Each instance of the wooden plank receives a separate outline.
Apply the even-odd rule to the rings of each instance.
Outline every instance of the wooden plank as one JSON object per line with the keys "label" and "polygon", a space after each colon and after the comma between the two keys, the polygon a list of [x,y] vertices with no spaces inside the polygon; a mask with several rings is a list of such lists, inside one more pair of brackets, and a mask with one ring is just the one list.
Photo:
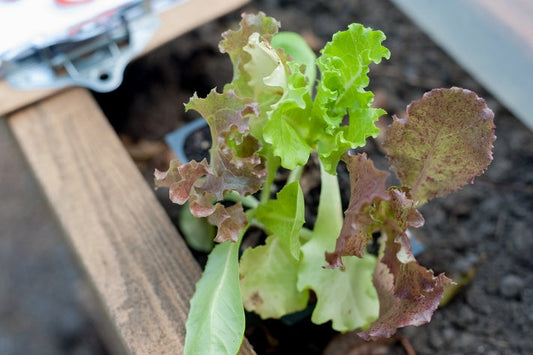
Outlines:
{"label": "wooden plank", "polygon": [[[157,200],[89,93],[84,89],[71,89],[9,116],[8,122],[45,195],[50,202],[66,235],[81,263],[91,279],[107,313],[116,327],[119,338],[130,354],[182,354],[185,332],[185,322],[194,286],[200,275],[200,269]],[[245,342],[241,354],[253,354],[251,347]]]}
{"label": "wooden plank", "polygon": [[[105,344],[107,350],[116,355],[125,353],[123,346],[113,335],[114,327],[106,316],[102,315],[102,307],[98,303],[72,258],[72,252],[65,244],[63,232],[50,206],[25,160],[24,156],[11,131],[6,120],[0,120],[0,291],[0,314],[6,315],[0,318],[0,338],[8,339],[8,349],[0,345],[0,353],[23,354],[48,354],[61,353],[65,350],[61,343],[69,336],[61,324],[73,321],[72,328],[80,327],[81,322],[88,324],[81,327],[83,335],[94,336],[87,328],[93,327]],[[84,349],[96,351],[100,344],[91,342]],[[89,322],[82,317],[91,317]]]}
{"label": "wooden plank", "polygon": [[474,77],[515,115],[523,121],[529,128],[533,129],[533,117],[530,112],[530,103],[533,90],[533,21],[533,1],[527,0],[504,1],[500,0],[454,0],[438,1],[416,0],[391,0],[397,6],[452,56]]}
{"label": "wooden plank", "polygon": [[[248,2],[250,0],[188,0],[187,2],[168,9],[160,15],[161,25],[158,31],[144,50],[144,54],[188,31],[237,8]],[[53,89],[27,90],[17,90],[10,88],[5,80],[0,80],[0,117],[32,103],[52,95],[58,91]]]}
{"label": "wooden plank", "polygon": [[8,83],[4,80],[0,80],[0,117],[1,117],[17,109],[28,105],[51,95],[58,90],[47,89],[31,90],[16,90],[10,87]]}

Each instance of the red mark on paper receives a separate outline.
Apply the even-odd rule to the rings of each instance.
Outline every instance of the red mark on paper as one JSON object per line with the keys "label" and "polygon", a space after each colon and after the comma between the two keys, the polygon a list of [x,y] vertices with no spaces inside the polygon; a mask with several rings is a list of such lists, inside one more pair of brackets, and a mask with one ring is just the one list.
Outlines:
{"label": "red mark on paper", "polygon": [[56,3],[60,5],[74,5],[81,4],[93,1],[91,0],[55,0]]}

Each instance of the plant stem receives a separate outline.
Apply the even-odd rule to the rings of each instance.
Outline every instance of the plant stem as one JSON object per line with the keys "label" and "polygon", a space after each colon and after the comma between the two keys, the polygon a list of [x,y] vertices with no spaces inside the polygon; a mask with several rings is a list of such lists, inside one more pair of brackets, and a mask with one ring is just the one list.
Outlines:
{"label": "plant stem", "polygon": [[260,203],[258,199],[251,195],[245,196],[244,197],[240,195],[237,191],[231,191],[224,195],[224,199],[229,201],[240,202],[241,202],[243,206],[254,209],[258,207]]}
{"label": "plant stem", "polygon": [[298,166],[293,170],[291,171],[287,180],[287,184],[289,184],[293,182],[294,181],[300,180],[301,177],[303,172],[303,166]]}
{"label": "plant stem", "polygon": [[334,246],[335,241],[341,230],[344,221],[340,193],[339,185],[337,177],[326,172],[322,164],[320,164],[321,178],[321,191],[316,222],[315,221],[314,234],[322,237],[333,236],[332,241],[332,248]]}
{"label": "plant stem", "polygon": [[302,228],[299,234],[300,238],[306,241],[310,240],[313,236],[313,231],[307,228],[303,227]]}
{"label": "plant stem", "polygon": [[270,193],[273,182],[277,171],[280,165],[280,161],[279,158],[274,156],[270,150],[267,150],[266,160],[265,164],[267,172],[267,176],[262,190],[260,196],[260,203],[263,204],[267,202],[270,198]]}

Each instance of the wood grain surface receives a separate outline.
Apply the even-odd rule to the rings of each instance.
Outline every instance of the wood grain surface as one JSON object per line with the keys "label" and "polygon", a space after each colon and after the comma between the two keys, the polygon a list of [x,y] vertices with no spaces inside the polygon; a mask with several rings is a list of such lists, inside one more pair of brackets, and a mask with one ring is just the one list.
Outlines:
{"label": "wood grain surface", "polygon": [[[150,188],[144,180],[91,96],[86,90],[77,88],[68,90],[8,116],[8,123],[37,178],[80,262],[92,281],[106,312],[115,326],[119,338],[130,354],[182,354],[185,333],[185,322],[194,288],[201,271]],[[245,354],[255,353],[246,341],[240,353]]]}
{"label": "wood grain surface", "polygon": [[[144,54],[184,33],[224,14],[236,9],[250,0],[187,0],[187,2],[171,8],[160,14],[161,24],[159,29],[144,50]],[[0,80],[0,117],[47,97],[57,92],[59,90],[51,89],[27,90],[16,90],[11,88],[5,80]]]}

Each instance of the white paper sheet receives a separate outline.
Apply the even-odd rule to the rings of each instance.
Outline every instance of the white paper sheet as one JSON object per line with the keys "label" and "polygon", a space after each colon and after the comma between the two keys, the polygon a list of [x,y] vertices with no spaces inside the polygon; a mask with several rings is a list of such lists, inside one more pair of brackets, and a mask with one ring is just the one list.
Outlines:
{"label": "white paper sheet", "polygon": [[87,0],[78,4],[60,5],[61,1],[51,0],[0,0],[0,55],[9,50],[22,47],[28,44],[47,44],[68,35],[70,29],[118,7],[140,1],[128,0]]}

